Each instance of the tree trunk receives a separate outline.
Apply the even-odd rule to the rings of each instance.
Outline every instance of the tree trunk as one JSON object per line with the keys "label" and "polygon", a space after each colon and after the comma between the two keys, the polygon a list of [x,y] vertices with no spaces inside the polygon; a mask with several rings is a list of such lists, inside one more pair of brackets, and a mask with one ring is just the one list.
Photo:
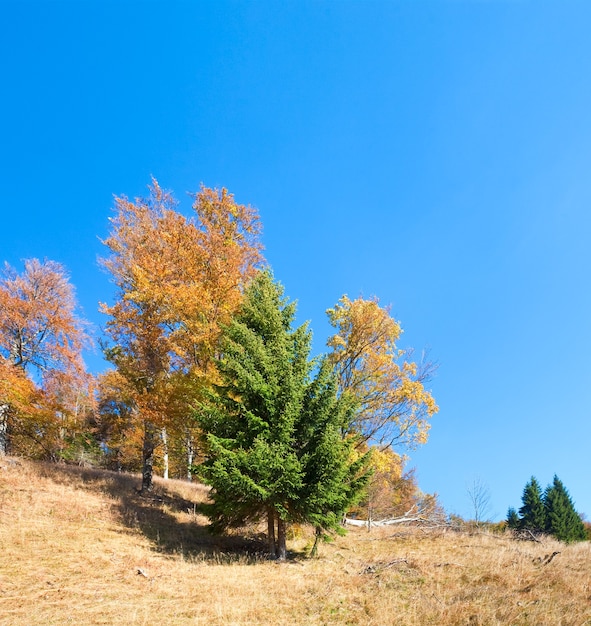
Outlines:
{"label": "tree trunk", "polygon": [[156,442],[157,430],[151,422],[147,421],[144,424],[143,459],[142,480],[142,492],[152,490],[153,469],[154,461],[154,453],[156,446]]}
{"label": "tree trunk", "polygon": [[278,516],[277,525],[277,541],[276,552],[277,560],[281,561],[285,561],[287,556],[286,543],[286,535],[287,525],[285,521]]}
{"label": "tree trunk", "polygon": [[161,432],[161,436],[163,445],[163,462],[164,466],[163,471],[163,477],[166,481],[169,477],[169,461],[168,442],[167,429],[164,427]]}
{"label": "tree trunk", "polygon": [[268,540],[269,552],[272,557],[276,557],[276,550],[275,527],[275,512],[273,508],[269,506],[268,513]]}
{"label": "tree trunk", "polygon": [[192,481],[192,469],[194,458],[194,451],[193,442],[189,433],[186,440],[187,454],[187,479],[189,482]]}
{"label": "tree trunk", "polygon": [[310,555],[311,558],[315,558],[317,556],[318,550],[318,545],[322,537],[323,532],[321,527],[317,526],[315,529],[315,539]]}
{"label": "tree trunk", "polygon": [[0,456],[4,456],[8,454],[10,450],[9,432],[8,425],[8,420],[10,408],[10,405],[6,404],[2,404],[0,407]]}

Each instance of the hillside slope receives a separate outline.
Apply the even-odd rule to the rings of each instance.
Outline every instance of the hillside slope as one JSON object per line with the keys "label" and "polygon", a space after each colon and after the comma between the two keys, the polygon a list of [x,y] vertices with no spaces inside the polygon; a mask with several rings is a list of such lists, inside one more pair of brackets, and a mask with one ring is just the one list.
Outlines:
{"label": "hillside slope", "polygon": [[[34,463],[19,459],[0,459],[0,624],[46,625],[77,624],[361,624],[446,625],[455,624],[576,625],[591,624],[591,543],[565,546],[548,538],[544,543],[515,542],[507,537],[452,532],[439,529],[355,530],[321,549],[320,557],[310,561],[300,556],[311,537],[303,531],[289,543],[295,557],[283,565],[261,558],[259,537],[211,538],[198,506],[208,497],[205,487],[177,481],[157,481],[153,498],[138,495],[139,478],[102,471]],[[550,561],[545,557],[559,551]]]}

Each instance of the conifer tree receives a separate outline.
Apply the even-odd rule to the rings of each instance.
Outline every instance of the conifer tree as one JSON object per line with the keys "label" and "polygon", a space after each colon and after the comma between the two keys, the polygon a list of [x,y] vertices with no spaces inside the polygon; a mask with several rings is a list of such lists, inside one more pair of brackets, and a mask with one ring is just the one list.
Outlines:
{"label": "conifer tree", "polygon": [[548,486],[545,492],[544,497],[546,524],[546,531],[562,541],[569,543],[575,541],[586,540],[586,535],[584,525],[580,517],[575,510],[573,502],[567,490],[555,474],[552,485]]}
{"label": "conifer tree", "polygon": [[548,486],[542,495],[539,483],[533,476],[524,489],[523,496],[523,505],[519,510],[519,517],[513,508],[509,508],[507,520],[509,528],[518,528],[551,534],[560,540],[568,543],[587,539],[584,522],[576,511],[572,500],[567,490],[555,474],[552,484]]}
{"label": "conifer tree", "polygon": [[509,507],[507,515],[507,524],[508,528],[515,530],[519,529],[520,525],[520,520],[518,515],[514,507]]}
{"label": "conifer tree", "polygon": [[520,521],[520,528],[526,529],[535,532],[544,532],[546,528],[546,516],[541,486],[533,475],[530,480],[526,485],[524,489],[522,498],[523,506],[519,509]]}
{"label": "conifer tree", "polygon": [[217,364],[222,382],[198,412],[197,419],[204,433],[208,459],[198,470],[213,488],[210,518],[213,529],[218,531],[267,517],[269,552],[281,560],[286,558],[286,526],[293,521],[313,523],[318,530],[334,528],[348,505],[359,492],[364,482],[363,469],[367,457],[352,457],[352,442],[339,436],[352,408],[337,398],[335,381],[328,366],[321,364],[315,377],[311,376],[315,363],[309,359],[311,336],[306,324],[292,330],[296,306],[283,297],[283,290],[268,270],[258,274],[247,289],[241,310],[222,336],[222,357]]}
{"label": "conifer tree", "polygon": [[311,554],[316,555],[317,544],[324,530],[340,531],[342,518],[347,509],[358,500],[369,479],[367,468],[369,453],[358,453],[356,436],[342,437],[342,433],[353,418],[355,407],[348,397],[337,395],[337,382],[331,364],[324,358],[316,375],[307,387],[301,412],[294,428],[295,443],[303,474],[302,490],[292,508],[292,520],[313,524],[316,529],[316,540]]}

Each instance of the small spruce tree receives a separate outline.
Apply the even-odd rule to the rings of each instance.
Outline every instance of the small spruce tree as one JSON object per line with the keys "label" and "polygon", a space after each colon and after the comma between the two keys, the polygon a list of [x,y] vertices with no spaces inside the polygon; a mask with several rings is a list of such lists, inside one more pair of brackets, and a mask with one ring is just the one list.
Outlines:
{"label": "small spruce tree", "polygon": [[576,511],[572,500],[567,490],[555,474],[552,485],[548,486],[545,492],[544,497],[546,524],[546,531],[554,536],[558,539],[567,543],[584,540],[587,538],[583,522]]}
{"label": "small spruce tree", "polygon": [[520,528],[529,530],[533,532],[544,532],[546,529],[546,515],[542,491],[541,487],[536,478],[532,476],[530,480],[526,485],[524,489],[522,499],[523,505],[519,508],[520,524]]}
{"label": "small spruce tree", "polygon": [[520,525],[520,520],[518,515],[514,507],[509,507],[507,515],[507,524],[508,528],[515,530],[519,529]]}

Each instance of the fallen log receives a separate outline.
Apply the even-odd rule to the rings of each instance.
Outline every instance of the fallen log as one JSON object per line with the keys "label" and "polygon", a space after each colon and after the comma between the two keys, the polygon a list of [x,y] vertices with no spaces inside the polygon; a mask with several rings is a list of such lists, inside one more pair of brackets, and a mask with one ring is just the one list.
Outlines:
{"label": "fallen log", "polygon": [[423,523],[433,523],[433,520],[422,516],[403,516],[401,517],[382,520],[363,520],[344,517],[344,525],[348,525],[356,527],[364,527],[368,528],[394,525],[398,524],[418,522]]}

